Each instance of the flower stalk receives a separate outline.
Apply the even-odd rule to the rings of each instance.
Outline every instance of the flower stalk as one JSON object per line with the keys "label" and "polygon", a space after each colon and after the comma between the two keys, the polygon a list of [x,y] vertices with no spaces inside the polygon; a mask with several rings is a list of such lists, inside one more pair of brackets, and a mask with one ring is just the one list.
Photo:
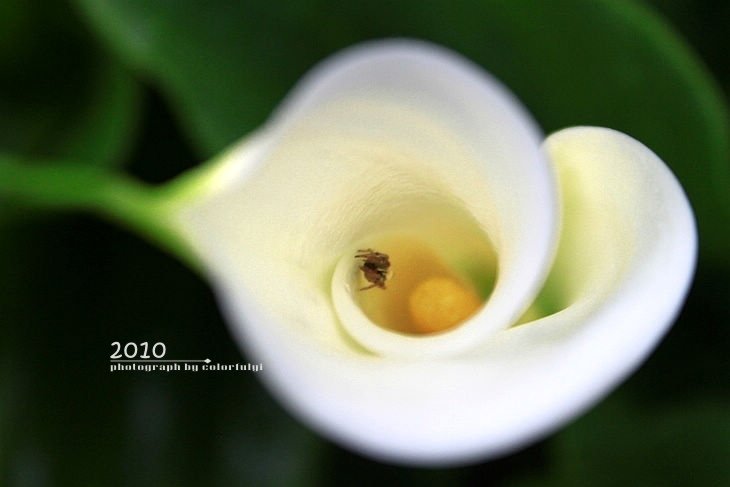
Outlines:
{"label": "flower stalk", "polygon": [[186,239],[172,222],[171,188],[145,185],[122,174],[77,161],[31,161],[3,154],[0,158],[0,199],[34,208],[58,211],[80,211],[90,213],[126,228],[175,256],[192,268],[200,271],[200,262]]}

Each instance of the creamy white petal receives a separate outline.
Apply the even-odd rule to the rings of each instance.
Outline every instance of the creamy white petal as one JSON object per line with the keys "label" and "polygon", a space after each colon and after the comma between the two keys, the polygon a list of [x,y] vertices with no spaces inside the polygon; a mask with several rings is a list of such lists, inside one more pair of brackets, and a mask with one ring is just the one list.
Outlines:
{"label": "creamy white petal", "polygon": [[[491,456],[513,449],[558,426],[598,398],[640,362],[668,326],[687,288],[694,260],[695,231],[686,198],[668,170],[650,151],[626,136],[600,129],[572,129],[550,137],[547,147],[557,166],[566,209],[565,234],[552,280],[565,299],[565,308],[557,314],[507,330],[534,297],[550,265],[558,222],[553,174],[538,150],[533,125],[503,88],[471,64],[442,50],[414,42],[376,43],[348,51],[315,70],[258,136],[257,143],[233,154],[256,168],[229,189],[195,201],[181,213],[181,224],[204,259],[235,334],[252,358],[264,363],[265,381],[288,409],[329,436],[357,450],[385,460],[427,464],[451,464]],[[499,280],[487,305],[464,326],[440,335],[416,338],[376,329],[376,337],[350,336],[338,318],[349,319],[348,311],[337,313],[331,297],[343,303],[350,294],[333,275],[336,263],[367,242],[369,232],[388,231],[416,222],[419,207],[444,212],[440,221],[472,222],[489,237],[498,254]]]}

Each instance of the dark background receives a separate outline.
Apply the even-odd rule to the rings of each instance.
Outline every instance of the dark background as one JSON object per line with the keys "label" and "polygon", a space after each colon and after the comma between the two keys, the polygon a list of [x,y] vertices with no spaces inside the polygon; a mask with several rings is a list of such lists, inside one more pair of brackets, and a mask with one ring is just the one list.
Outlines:
{"label": "dark background", "polygon": [[[0,151],[40,158],[69,157],[125,171],[149,183],[165,182],[260,124],[290,86],[310,65],[338,48],[366,38],[401,35],[424,37],[448,45],[477,60],[513,87],[547,132],[569,125],[592,123],[625,130],[656,150],[681,178],[697,211],[702,247],[697,275],[685,308],[673,329],[643,367],[599,405],[552,436],[513,455],[476,465],[450,469],[410,469],[376,463],[329,443],[290,418],[249,373],[109,373],[108,362],[112,342],[165,342],[169,358],[209,358],[224,363],[246,362],[228,332],[208,285],[176,260],[127,232],[89,216],[45,211],[0,199],[0,486],[368,485],[416,482],[426,485],[569,485],[730,486],[730,407],[728,348],[729,258],[727,216],[727,191],[728,143],[726,100],[730,91],[729,35],[730,4],[723,1],[655,1],[648,5],[661,19],[629,2],[559,1],[553,2],[375,2],[342,6],[335,2],[293,2],[278,6],[262,2],[119,1],[35,2],[6,0],[0,7]],[[682,39],[691,46],[691,67],[684,61]],[[588,45],[574,41],[590,34]],[[628,7],[629,14],[608,15]]]}

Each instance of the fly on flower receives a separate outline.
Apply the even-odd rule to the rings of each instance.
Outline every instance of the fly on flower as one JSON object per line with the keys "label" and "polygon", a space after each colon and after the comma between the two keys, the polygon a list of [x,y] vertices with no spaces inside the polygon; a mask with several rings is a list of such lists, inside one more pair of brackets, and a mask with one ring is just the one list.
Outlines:
{"label": "fly on flower", "polygon": [[373,284],[360,289],[361,291],[370,289],[374,287],[378,287],[382,289],[386,289],[386,281],[389,277],[390,262],[387,254],[377,252],[369,248],[363,250],[359,250],[355,257],[363,260],[360,267],[366,280]]}

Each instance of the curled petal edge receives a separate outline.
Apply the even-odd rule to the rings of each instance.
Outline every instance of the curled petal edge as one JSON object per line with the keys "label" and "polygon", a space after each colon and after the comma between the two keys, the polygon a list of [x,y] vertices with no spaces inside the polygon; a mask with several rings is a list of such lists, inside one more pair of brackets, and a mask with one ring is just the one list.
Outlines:
{"label": "curled petal edge", "polygon": [[[206,221],[223,216],[193,208],[182,212],[181,225],[208,263],[214,285],[237,338],[251,356],[265,364],[264,382],[291,412],[328,436],[356,450],[387,461],[434,465],[458,464],[506,453],[550,432],[590,406],[639,365],[669,327],[689,286],[696,256],[696,234],[694,220],[685,195],[670,171],[651,151],[630,137],[608,129],[580,127],[557,132],[546,140],[544,148],[556,171],[564,213],[560,247],[546,285],[562,297],[561,309],[552,315],[498,332],[477,348],[458,356],[418,360],[413,357],[385,358],[357,351],[344,335],[335,337],[329,349],[309,336],[278,325],[280,318],[262,306],[244,275],[229,270],[241,267]],[[236,156],[255,167],[272,138],[259,135]]]}

